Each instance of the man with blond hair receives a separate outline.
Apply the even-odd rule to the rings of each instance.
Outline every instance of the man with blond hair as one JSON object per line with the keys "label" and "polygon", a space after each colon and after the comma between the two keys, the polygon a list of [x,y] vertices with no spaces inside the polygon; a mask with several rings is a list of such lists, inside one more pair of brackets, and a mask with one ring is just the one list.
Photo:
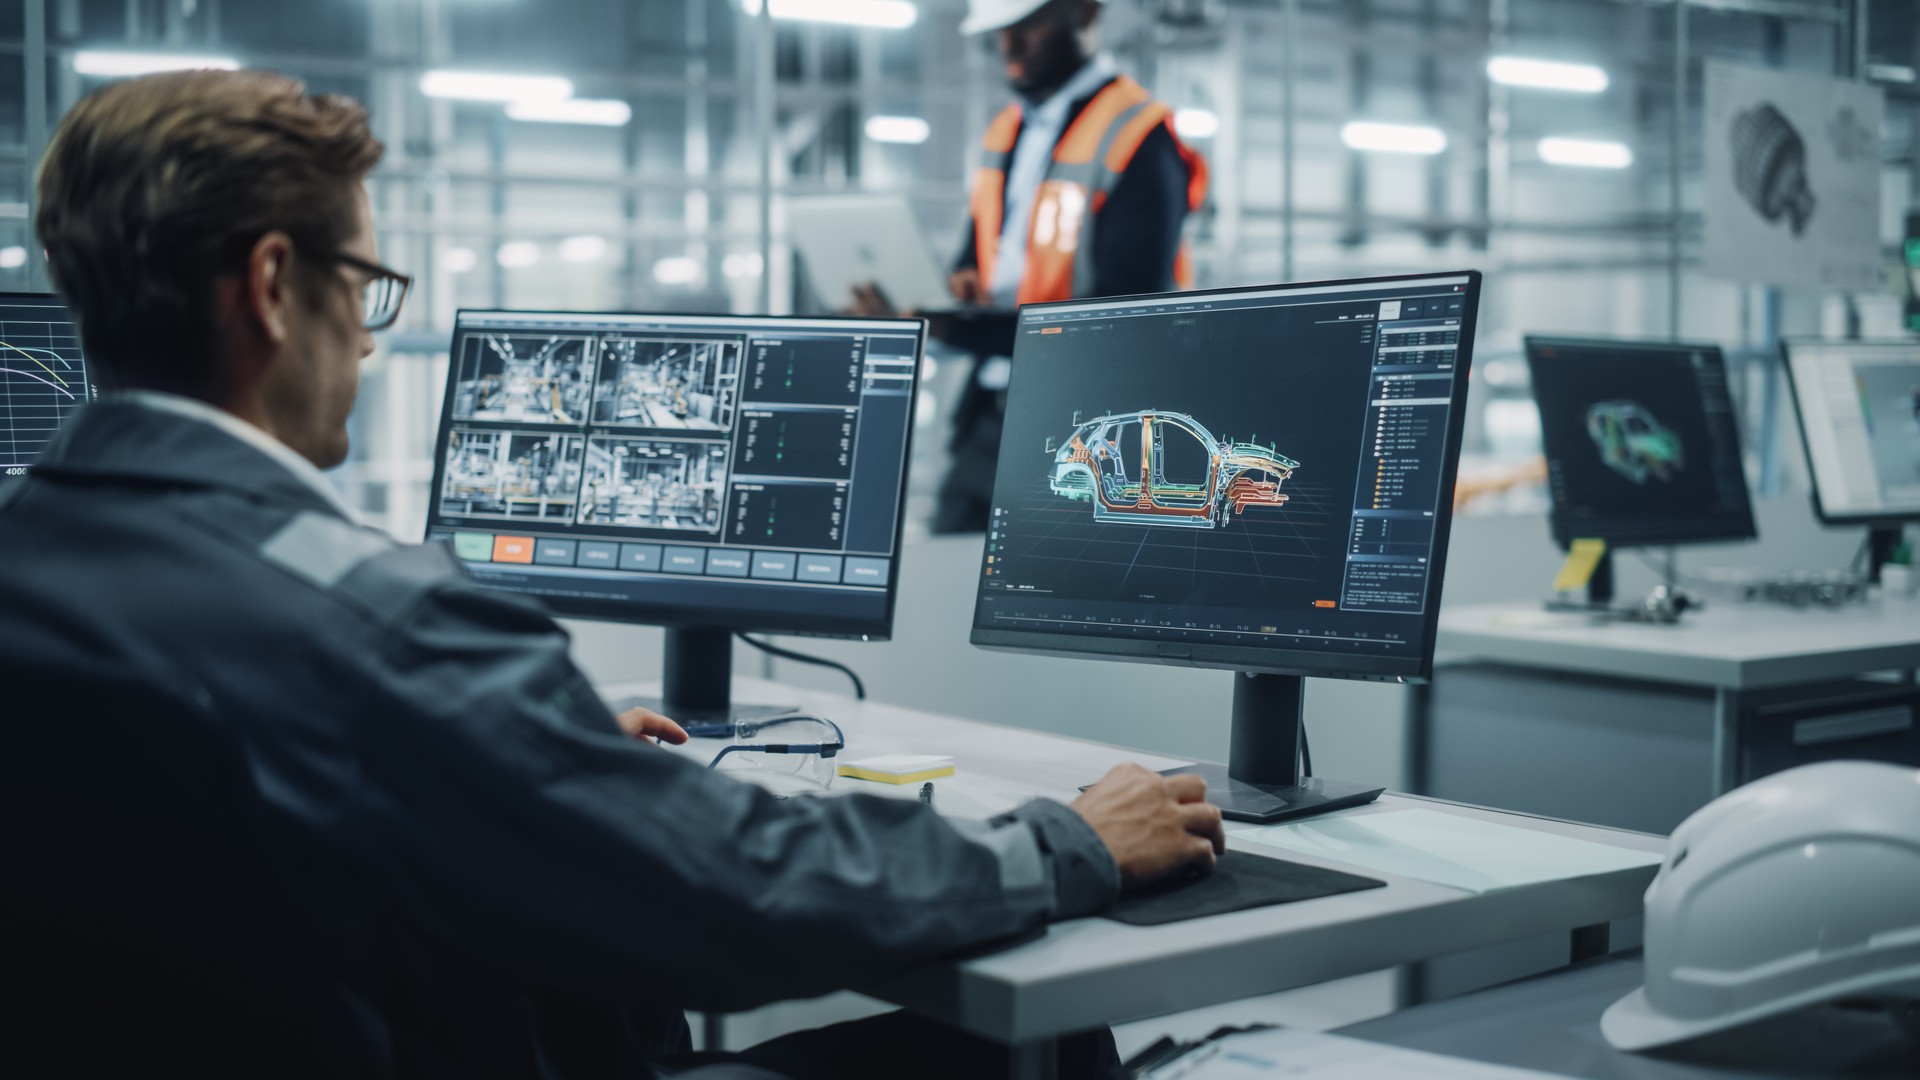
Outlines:
{"label": "man with blond hair", "polygon": [[[265,72],[188,72],[117,83],[83,100],[60,122],[40,169],[35,225],[103,396],[75,413],[26,476],[0,489],[0,679],[20,733],[78,732],[23,782],[51,803],[62,797],[134,832],[204,793],[228,792],[222,808],[145,850],[119,850],[108,828],[65,864],[114,886],[78,890],[58,871],[26,866],[28,923],[74,951],[24,965],[59,1009],[34,1035],[98,1024],[100,1037],[64,1042],[65,1073],[96,1074],[133,1063],[209,1076],[370,1075],[438,1076],[862,1075],[859,1052],[915,1046],[929,1075],[980,1075],[996,1068],[993,1048],[900,1016],[783,1039],[741,1055],[689,1059],[683,1009],[730,1010],[825,992],[1106,907],[1123,886],[1212,861],[1221,844],[1219,817],[1196,782],[1124,766],[1069,806],[1039,799],[991,822],[961,828],[915,803],[868,797],[781,800],[658,749],[651,739],[685,740],[672,720],[638,709],[614,717],[570,660],[566,635],[532,602],[478,588],[440,545],[404,546],[356,525],[320,471],[344,461],[360,362],[399,313],[410,279],[381,263],[364,181],[382,154],[361,106]],[[1084,1040],[1065,1069],[1087,1075],[1111,1046]],[[204,877],[168,874],[171,846]],[[166,905],[200,887],[206,903]]]}

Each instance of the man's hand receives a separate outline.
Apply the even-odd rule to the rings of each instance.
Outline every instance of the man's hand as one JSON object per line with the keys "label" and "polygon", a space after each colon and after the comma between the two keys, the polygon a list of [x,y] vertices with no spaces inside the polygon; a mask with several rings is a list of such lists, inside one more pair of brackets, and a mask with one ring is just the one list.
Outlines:
{"label": "man's hand", "polygon": [[977,268],[967,267],[953,272],[948,279],[949,288],[954,297],[963,304],[974,305],[984,305],[988,303],[989,294],[982,282]]}
{"label": "man's hand", "polygon": [[1208,872],[1225,849],[1221,810],[1205,801],[1205,781],[1192,774],[1162,776],[1135,764],[1122,764],[1072,802],[1071,808],[1084,818],[1107,847],[1119,869],[1123,887],[1136,887],[1175,871],[1193,867]]}
{"label": "man's hand", "polygon": [[617,723],[629,736],[650,741],[656,740],[678,745],[687,742],[689,737],[685,730],[672,720],[645,708],[633,707],[617,715]]}
{"label": "man's hand", "polygon": [[878,283],[870,281],[853,285],[851,292],[851,305],[846,313],[852,315],[864,317],[894,317],[901,314]]}

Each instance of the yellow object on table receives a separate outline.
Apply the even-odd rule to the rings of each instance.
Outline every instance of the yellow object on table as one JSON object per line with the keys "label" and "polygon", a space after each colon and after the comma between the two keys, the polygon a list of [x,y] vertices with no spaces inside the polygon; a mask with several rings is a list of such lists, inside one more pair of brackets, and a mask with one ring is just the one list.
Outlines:
{"label": "yellow object on table", "polygon": [[953,757],[938,755],[883,755],[843,762],[838,765],[838,776],[899,785],[920,782],[953,775],[955,771]]}

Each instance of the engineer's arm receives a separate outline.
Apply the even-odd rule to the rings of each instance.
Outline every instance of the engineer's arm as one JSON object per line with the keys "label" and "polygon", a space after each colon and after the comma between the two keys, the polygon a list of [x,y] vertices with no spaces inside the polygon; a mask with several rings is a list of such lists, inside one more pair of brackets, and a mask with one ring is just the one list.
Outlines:
{"label": "engineer's arm", "polygon": [[[916,802],[865,796],[781,800],[624,734],[568,657],[566,638],[537,607],[457,579],[438,587],[397,625],[380,679],[359,714],[363,800],[355,817],[401,902],[422,929],[456,947],[540,983],[584,993],[728,1011],[839,988],[933,957],[1106,907],[1120,888],[1122,872],[1088,819],[1060,804],[1039,799],[990,824],[958,829]],[[1190,845],[1218,845],[1218,816],[1195,795],[1182,815],[1163,815],[1186,846],[1158,836],[1153,864],[1128,845],[1125,814],[1107,813],[1108,828],[1133,875],[1211,858]]]}

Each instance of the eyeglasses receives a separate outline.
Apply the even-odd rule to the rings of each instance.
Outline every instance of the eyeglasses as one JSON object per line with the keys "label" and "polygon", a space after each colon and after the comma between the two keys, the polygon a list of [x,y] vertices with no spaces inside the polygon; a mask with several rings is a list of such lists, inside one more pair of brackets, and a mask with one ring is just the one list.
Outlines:
{"label": "eyeglasses", "polygon": [[412,277],[376,263],[339,251],[320,253],[320,257],[350,267],[367,275],[369,279],[362,287],[363,328],[369,331],[383,330],[392,326],[397,319],[413,281]]}
{"label": "eyeglasses", "polygon": [[[733,754],[760,754],[773,756],[765,759],[744,759],[772,773],[808,780],[822,788],[830,787],[837,772],[836,755],[845,748],[844,734],[831,720],[807,714],[794,714],[761,720],[741,721],[735,727],[736,743],[722,749],[710,763],[709,768],[717,770],[722,760]],[[795,724],[815,725],[832,731],[832,738],[802,743],[776,743],[759,741],[762,729]]]}

